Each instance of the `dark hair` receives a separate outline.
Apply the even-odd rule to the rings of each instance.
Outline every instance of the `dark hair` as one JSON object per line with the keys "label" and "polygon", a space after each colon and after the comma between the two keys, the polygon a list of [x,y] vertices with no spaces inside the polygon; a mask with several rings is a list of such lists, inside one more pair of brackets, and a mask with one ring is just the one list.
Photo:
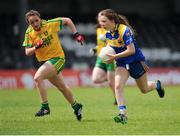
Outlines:
{"label": "dark hair", "polygon": [[25,15],[25,19],[27,23],[29,23],[28,18],[31,16],[35,16],[35,15],[39,17],[40,19],[40,13],[38,11],[34,10],[32,10],[28,11]]}
{"label": "dark hair", "polygon": [[116,13],[114,10],[110,9],[104,9],[106,10],[101,10],[98,15],[102,15],[105,16],[110,20],[114,20],[116,24],[123,24],[129,27],[133,33],[134,34],[135,33],[133,28],[132,27],[129,23],[128,19],[124,16]]}

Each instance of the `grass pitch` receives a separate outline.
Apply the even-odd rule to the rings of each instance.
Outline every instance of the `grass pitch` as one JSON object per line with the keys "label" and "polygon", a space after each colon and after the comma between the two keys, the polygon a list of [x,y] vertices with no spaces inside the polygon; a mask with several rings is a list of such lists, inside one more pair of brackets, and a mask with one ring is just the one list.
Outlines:
{"label": "grass pitch", "polygon": [[128,116],[128,123],[124,125],[113,122],[113,117],[118,114],[118,110],[117,106],[112,105],[114,100],[111,92],[109,88],[74,88],[73,92],[78,101],[84,105],[83,110],[83,118],[81,122],[77,121],[74,115],[71,107],[64,98],[56,89],[52,89],[48,90],[48,94],[49,102],[51,110],[51,114],[47,116],[41,117],[35,117],[34,114],[40,107],[39,96],[37,91],[19,90],[0,90],[0,135],[55,135],[53,134],[62,135],[131,135],[129,134],[138,135],[171,135],[180,134],[180,92],[179,87],[166,87],[166,93],[165,98],[161,99],[157,95],[156,91],[151,92],[148,94],[141,94],[137,87],[125,87],[125,95],[127,100]]}

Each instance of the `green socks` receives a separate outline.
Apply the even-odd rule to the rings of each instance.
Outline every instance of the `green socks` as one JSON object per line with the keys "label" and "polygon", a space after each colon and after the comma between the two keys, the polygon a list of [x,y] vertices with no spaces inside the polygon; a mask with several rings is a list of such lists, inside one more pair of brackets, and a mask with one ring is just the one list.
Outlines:
{"label": "green socks", "polygon": [[75,101],[72,105],[71,103],[71,106],[75,111],[78,107],[79,109],[79,104]]}
{"label": "green socks", "polygon": [[49,107],[48,102],[44,102],[46,103],[42,103],[41,108],[44,109],[49,109]]}

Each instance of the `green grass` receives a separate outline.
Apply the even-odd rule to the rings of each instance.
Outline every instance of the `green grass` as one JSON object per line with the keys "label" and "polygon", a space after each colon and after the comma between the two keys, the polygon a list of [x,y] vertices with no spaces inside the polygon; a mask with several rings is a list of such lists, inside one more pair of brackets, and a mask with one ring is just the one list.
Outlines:
{"label": "green grass", "polygon": [[51,115],[43,117],[38,118],[34,117],[34,113],[38,110],[40,105],[38,93],[37,91],[14,90],[10,91],[6,90],[0,90],[0,135],[22,135],[26,134],[33,135],[38,135],[42,134],[49,135],[57,134],[68,135],[118,135],[126,134],[141,135],[169,135],[180,134],[180,92],[179,87],[166,87],[166,95],[164,99],[160,99],[155,91],[148,94],[141,94],[139,90],[135,87],[125,87],[125,95],[127,100],[128,114],[128,124],[123,125],[114,122],[113,117],[118,114],[117,106],[113,106],[113,99],[111,91],[107,88],[74,88],[73,91],[78,101],[82,102],[84,106],[83,113],[83,120],[80,122],[77,121],[74,115],[71,107],[60,93],[54,89],[48,90],[48,94],[51,111]]}

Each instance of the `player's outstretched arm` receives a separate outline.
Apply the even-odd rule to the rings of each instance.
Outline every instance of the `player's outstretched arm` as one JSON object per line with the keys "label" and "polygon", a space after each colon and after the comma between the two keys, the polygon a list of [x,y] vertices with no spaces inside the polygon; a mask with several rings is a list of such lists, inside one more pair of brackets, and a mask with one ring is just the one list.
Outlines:
{"label": "player's outstretched arm", "polygon": [[62,20],[62,25],[67,25],[71,30],[73,34],[77,32],[77,30],[74,24],[70,18],[63,17],[61,18]]}
{"label": "player's outstretched arm", "polygon": [[83,43],[85,40],[85,36],[79,33],[76,28],[74,24],[70,18],[64,18],[66,17],[62,18],[62,23],[63,25],[67,25],[71,30],[73,34],[73,38],[78,42],[82,44],[80,45],[83,45]]}

